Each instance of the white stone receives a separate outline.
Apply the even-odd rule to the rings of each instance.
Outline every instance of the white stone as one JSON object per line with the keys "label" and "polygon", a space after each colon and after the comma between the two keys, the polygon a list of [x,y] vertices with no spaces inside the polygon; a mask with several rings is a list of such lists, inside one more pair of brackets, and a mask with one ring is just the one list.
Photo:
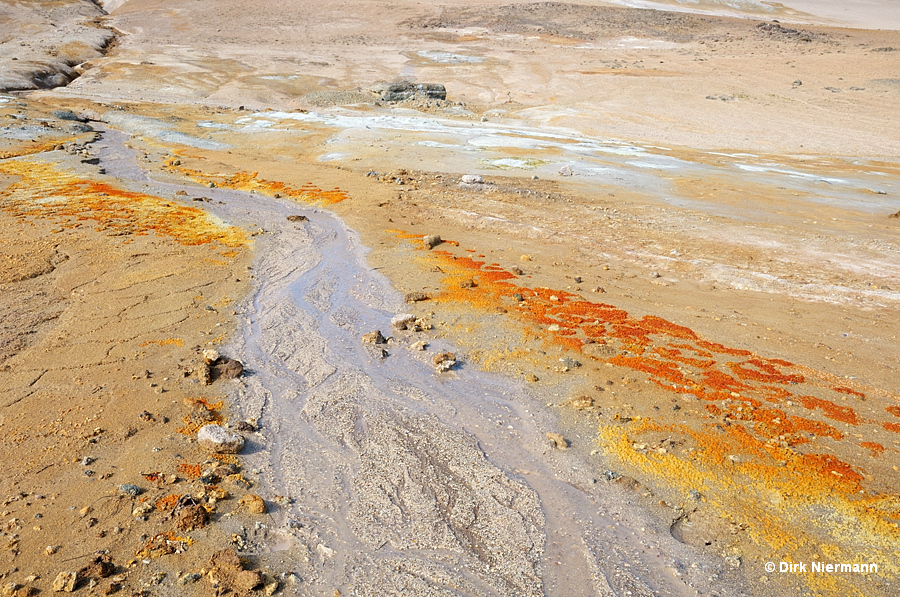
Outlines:
{"label": "white stone", "polygon": [[399,314],[393,317],[391,321],[392,328],[399,330],[404,330],[411,326],[410,325],[415,323],[417,319],[415,315],[406,313],[408,314]]}
{"label": "white stone", "polygon": [[243,449],[245,441],[241,435],[216,424],[210,424],[200,428],[197,435],[198,444],[205,449],[217,453],[229,453],[234,454],[238,453]]}

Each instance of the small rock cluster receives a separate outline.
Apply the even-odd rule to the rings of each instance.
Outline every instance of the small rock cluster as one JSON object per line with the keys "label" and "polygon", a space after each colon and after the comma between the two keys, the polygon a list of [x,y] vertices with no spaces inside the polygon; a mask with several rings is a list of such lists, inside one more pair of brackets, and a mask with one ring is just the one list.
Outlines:
{"label": "small rock cluster", "polygon": [[243,372],[243,365],[240,361],[223,356],[216,349],[208,349],[203,351],[201,360],[196,371],[198,378],[204,385],[208,385],[219,379],[234,379],[240,377]]}

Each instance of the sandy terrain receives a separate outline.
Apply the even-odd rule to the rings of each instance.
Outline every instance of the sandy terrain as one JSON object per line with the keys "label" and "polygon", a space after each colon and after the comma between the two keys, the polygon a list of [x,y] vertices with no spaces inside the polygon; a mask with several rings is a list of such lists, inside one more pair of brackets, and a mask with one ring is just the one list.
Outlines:
{"label": "sandy terrain", "polygon": [[[11,595],[51,592],[60,573],[73,573],[75,592],[140,594],[453,595],[894,595],[900,542],[898,349],[900,164],[897,14],[874,4],[728,2],[527,3],[277,2],[255,11],[238,2],[135,0],[96,4],[4,2],[0,107],[0,428],[9,463],[0,480],[0,580]],[[211,454],[199,446],[197,431],[218,422],[245,437],[241,454]],[[202,351],[212,347],[244,364],[240,377],[206,382]],[[815,571],[814,564],[877,564],[877,571]],[[406,312],[419,319],[405,330],[391,319]],[[401,81],[439,87],[386,86]],[[364,341],[376,329],[386,341]]]}

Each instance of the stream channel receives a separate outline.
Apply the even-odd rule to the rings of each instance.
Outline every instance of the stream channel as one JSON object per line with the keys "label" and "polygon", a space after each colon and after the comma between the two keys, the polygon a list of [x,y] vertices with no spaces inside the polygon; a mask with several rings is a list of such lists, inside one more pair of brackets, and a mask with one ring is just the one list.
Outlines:
{"label": "stream channel", "polygon": [[[92,145],[103,169],[126,185],[178,201],[202,194],[211,213],[231,224],[266,231],[255,238],[254,288],[238,310],[239,331],[221,351],[245,363],[245,377],[231,385],[229,398],[233,415],[257,418],[262,431],[250,435],[245,454],[246,470],[259,471],[257,491],[271,500],[274,495],[291,496],[272,512],[271,523],[234,531],[246,535],[248,553],[273,570],[293,570],[298,580],[284,589],[290,595],[384,595],[561,596],[742,594],[739,580],[714,582],[723,564],[675,540],[665,526],[629,503],[628,495],[603,479],[601,457],[549,448],[544,432],[556,430],[555,416],[519,383],[460,363],[453,371],[436,373],[430,361],[436,352],[454,348],[437,339],[423,352],[410,347],[428,335],[396,331],[384,358],[360,341],[362,335],[376,329],[391,335],[390,317],[405,311],[402,298],[383,275],[368,266],[359,236],[329,211],[253,193],[156,180],[141,168],[124,132],[102,128],[102,138]],[[291,214],[307,215],[308,222],[288,222]],[[189,197],[174,197],[182,189]]]}

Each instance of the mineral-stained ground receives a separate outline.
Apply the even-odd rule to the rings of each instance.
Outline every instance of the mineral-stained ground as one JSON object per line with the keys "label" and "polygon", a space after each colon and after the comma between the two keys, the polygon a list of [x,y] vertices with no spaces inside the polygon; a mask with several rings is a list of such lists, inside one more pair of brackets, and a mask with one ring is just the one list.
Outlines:
{"label": "mineral-stained ground", "polygon": [[0,586],[5,596],[60,592],[139,595],[736,595],[896,595],[900,574],[900,346],[900,244],[900,36],[897,10],[865,3],[653,2],[270,2],[256,7],[230,0],[0,1],[0,448]]}

